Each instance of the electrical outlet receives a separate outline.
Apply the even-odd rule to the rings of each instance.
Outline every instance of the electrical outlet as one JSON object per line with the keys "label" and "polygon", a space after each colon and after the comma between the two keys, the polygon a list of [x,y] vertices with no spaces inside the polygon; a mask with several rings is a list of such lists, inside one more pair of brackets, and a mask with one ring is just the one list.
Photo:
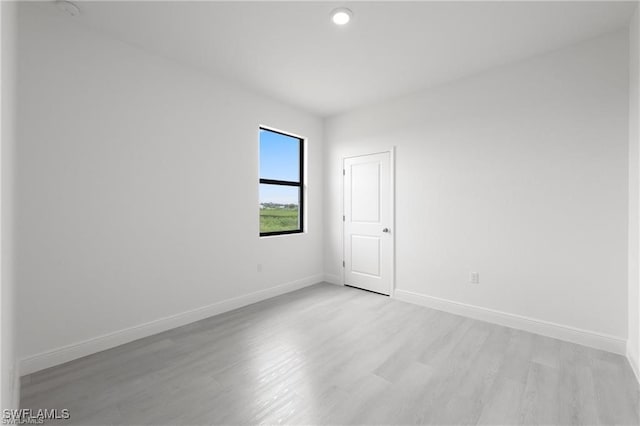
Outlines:
{"label": "electrical outlet", "polygon": [[472,284],[479,284],[479,273],[477,272],[470,272],[469,277],[469,282]]}

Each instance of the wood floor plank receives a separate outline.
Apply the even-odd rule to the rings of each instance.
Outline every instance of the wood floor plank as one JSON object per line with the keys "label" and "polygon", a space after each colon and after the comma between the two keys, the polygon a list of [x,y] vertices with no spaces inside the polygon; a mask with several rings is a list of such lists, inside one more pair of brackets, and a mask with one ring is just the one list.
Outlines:
{"label": "wood floor plank", "polygon": [[546,365],[533,362],[530,367],[520,407],[521,410],[520,423],[528,425],[546,425],[555,423],[559,417],[559,412],[560,408],[558,395],[559,373],[558,369]]}
{"label": "wood floor plank", "polygon": [[559,423],[570,425],[600,424],[596,405],[595,392],[589,352],[582,347],[565,342],[561,342],[560,347],[558,396],[561,409],[559,413]]}
{"label": "wood floor plank", "polygon": [[491,397],[484,406],[478,420],[477,424],[482,425],[515,425],[520,423],[520,416],[522,401],[522,397],[524,393],[525,384],[511,379],[505,376],[497,377],[491,390]]}
{"label": "wood floor plank", "polygon": [[21,408],[69,408],[72,418],[55,424],[93,425],[308,424],[638,424],[638,385],[624,357],[537,335],[421,307],[351,288],[319,284],[152,336],[27,376],[22,379]]}

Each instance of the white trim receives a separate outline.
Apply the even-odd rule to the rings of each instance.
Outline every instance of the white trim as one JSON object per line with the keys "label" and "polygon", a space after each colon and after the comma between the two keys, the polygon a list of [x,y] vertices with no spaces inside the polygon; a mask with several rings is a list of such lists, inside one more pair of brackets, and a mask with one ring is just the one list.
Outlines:
{"label": "white trim", "polygon": [[626,349],[626,340],[619,337],[550,322],[486,308],[425,295],[403,290],[395,289],[395,299],[479,320],[526,331],[618,354],[625,355]]}
{"label": "white trim", "polygon": [[24,358],[20,362],[20,375],[25,375],[124,344],[139,339],[239,308],[283,294],[303,288],[323,281],[325,275],[319,274],[298,280],[222,301],[174,315],[162,318],[132,327],[99,336]]}
{"label": "white trim", "polygon": [[396,273],[395,269],[396,263],[396,232],[397,230],[395,218],[396,203],[395,190],[395,153],[396,147],[393,145],[389,151],[390,155],[390,195],[391,209],[390,214],[392,246],[391,263],[391,271],[390,296],[394,298],[396,286]]}
{"label": "white trim", "polygon": [[637,382],[640,384],[640,371],[637,364],[637,354],[635,354],[631,351],[629,343],[627,342],[626,356],[632,370],[635,376]]}
{"label": "white trim", "polygon": [[343,281],[340,276],[335,275],[331,274],[325,274],[324,277],[324,281],[331,284],[335,285],[344,286]]}
{"label": "white trim", "polygon": [[340,272],[341,277],[339,282],[344,286],[346,283],[346,270],[345,235],[345,201],[344,203],[345,195],[345,173],[346,175],[345,161],[347,157],[346,156],[341,159],[341,167],[342,174],[340,179],[341,183],[340,187],[341,189],[340,199],[341,207],[341,213],[343,217],[340,228],[341,234],[341,249],[342,253],[341,257]]}

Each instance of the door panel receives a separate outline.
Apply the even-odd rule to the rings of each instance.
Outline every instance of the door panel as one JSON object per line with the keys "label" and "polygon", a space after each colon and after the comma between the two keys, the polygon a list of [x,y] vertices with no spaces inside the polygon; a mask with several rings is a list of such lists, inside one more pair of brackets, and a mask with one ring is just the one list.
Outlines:
{"label": "door panel", "polygon": [[355,164],[351,166],[351,185],[352,190],[351,197],[351,219],[355,222],[379,222],[380,218],[380,196],[379,192],[380,186],[380,170],[379,163],[373,163]]}
{"label": "door panel", "polygon": [[354,273],[367,274],[378,278],[380,274],[380,269],[379,265],[380,261],[380,238],[367,236],[356,235],[352,235],[351,240],[351,271]]}
{"label": "door panel", "polygon": [[392,209],[390,165],[390,152],[347,158],[344,161],[344,228],[345,284],[389,295],[391,290],[393,243],[391,228]]}

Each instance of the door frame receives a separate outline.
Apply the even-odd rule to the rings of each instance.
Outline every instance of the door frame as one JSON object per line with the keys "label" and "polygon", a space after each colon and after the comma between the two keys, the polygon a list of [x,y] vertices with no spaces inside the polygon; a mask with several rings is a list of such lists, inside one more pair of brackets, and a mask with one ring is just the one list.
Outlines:
{"label": "door frame", "polygon": [[[394,294],[396,285],[396,270],[395,266],[396,262],[396,254],[395,250],[396,236],[395,209],[396,205],[395,194],[395,145],[387,149],[367,151],[355,151],[343,156],[342,159],[341,169],[343,170],[341,190],[341,205],[343,218],[345,214],[345,178],[344,173],[346,160],[352,158],[385,153],[389,153],[390,189],[390,209],[391,245],[391,272],[389,294],[389,298],[394,298]],[[346,222],[342,220],[342,255],[343,263],[341,277],[342,286],[346,286],[346,273],[344,265],[345,254],[345,226]]]}

